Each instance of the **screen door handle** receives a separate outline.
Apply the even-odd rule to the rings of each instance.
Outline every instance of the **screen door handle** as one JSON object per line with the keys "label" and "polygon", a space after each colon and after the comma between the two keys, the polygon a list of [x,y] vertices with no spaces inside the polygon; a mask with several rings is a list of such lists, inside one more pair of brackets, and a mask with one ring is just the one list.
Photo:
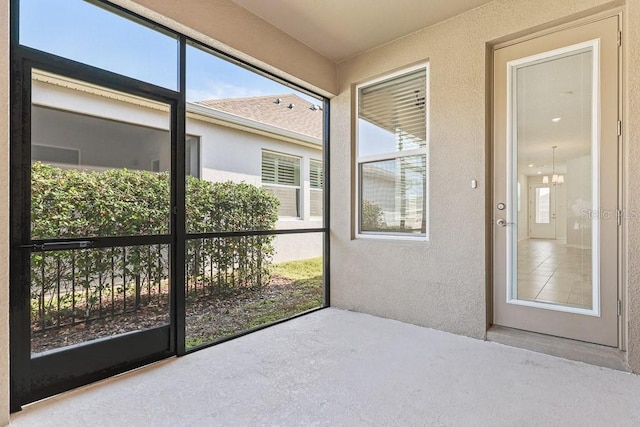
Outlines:
{"label": "screen door handle", "polygon": [[67,250],[88,248],[92,246],[92,241],[64,241],[62,242],[51,242],[35,244],[26,245],[22,245],[21,247],[31,249],[43,251],[60,250]]}

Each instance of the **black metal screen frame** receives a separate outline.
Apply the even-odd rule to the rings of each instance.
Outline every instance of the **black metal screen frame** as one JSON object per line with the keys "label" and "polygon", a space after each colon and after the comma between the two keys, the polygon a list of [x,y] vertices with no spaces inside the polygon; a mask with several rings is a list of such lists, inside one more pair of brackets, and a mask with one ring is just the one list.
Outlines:
{"label": "black metal screen frame", "polygon": [[[171,320],[168,326],[162,326],[133,335],[120,336],[73,349],[64,356],[62,352],[32,358],[30,350],[30,309],[29,274],[31,253],[47,249],[47,244],[53,244],[53,248],[83,241],[95,248],[157,244],[170,244],[172,264],[178,256],[175,243],[176,215],[171,215],[170,234],[145,236],[92,237],[77,239],[52,239],[30,240],[30,190],[31,172],[30,163],[32,69],[38,69],[161,102],[170,107],[172,163],[176,163],[178,140],[177,124],[178,110],[178,93],[172,91],[22,46],[17,54],[12,57],[12,75],[16,78],[12,87],[11,138],[10,156],[11,160],[10,279],[10,316],[11,410],[18,410],[20,405],[125,371],[176,354],[175,332],[176,322]],[[179,171],[172,167],[171,206],[176,206],[178,189],[176,184]],[[97,358],[93,362],[91,355],[103,353],[110,348],[113,364],[107,368],[105,360]],[[169,318],[175,320],[176,292],[170,296]],[[92,368],[82,372],[77,362],[91,360]],[[47,371],[48,364],[57,362],[56,376]],[[176,271],[170,271],[171,284],[177,282]],[[55,383],[65,372],[71,376]],[[48,376],[47,381],[38,381],[39,376]],[[78,373],[72,370],[78,365]],[[150,340],[144,337],[156,337]]]}
{"label": "black metal screen frame", "polygon": [[[105,0],[89,0],[95,5],[175,37],[178,45],[178,91],[172,90],[31,48],[19,44],[19,0],[10,0],[10,273],[10,292],[9,296],[10,330],[11,412],[19,410],[23,404],[92,382],[174,355],[183,355],[328,307],[330,303],[330,253],[329,220],[330,214],[329,133],[329,100],[325,97],[242,60]],[[186,54],[187,44],[200,47],[228,61],[302,92],[323,100],[323,170],[324,174],[323,203],[323,224],[321,228],[274,230],[254,230],[206,233],[185,233],[185,198],[186,78]],[[167,235],[102,237],[38,240],[30,240],[30,146],[24,142],[31,140],[31,72],[33,68],[39,69],[167,104],[171,107],[171,231]],[[32,389],[31,372],[43,369],[30,358],[30,293],[29,284],[30,252],[46,249],[44,243],[71,243],[90,240],[92,248],[143,245],[154,243],[170,244],[170,279],[172,284],[168,352],[160,349],[152,355],[129,361],[119,361],[116,366],[37,390]],[[323,303],[321,307],[229,336],[210,344],[185,350],[185,252],[187,240],[203,238],[292,234],[323,233],[323,270],[324,290]],[[120,339],[112,338],[98,344],[104,352],[113,354],[124,348],[135,344],[128,335]],[[140,346],[154,346],[151,341],[144,341]],[[64,350],[54,357],[63,357]]]}

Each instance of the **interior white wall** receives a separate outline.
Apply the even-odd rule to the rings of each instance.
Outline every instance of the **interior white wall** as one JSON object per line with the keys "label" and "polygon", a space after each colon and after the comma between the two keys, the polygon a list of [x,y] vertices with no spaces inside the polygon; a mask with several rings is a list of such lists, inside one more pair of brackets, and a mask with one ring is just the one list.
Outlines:
{"label": "interior white wall", "polygon": [[598,213],[593,211],[592,182],[592,175],[591,156],[584,156],[567,161],[567,172],[565,177],[567,202],[569,207],[567,219],[567,244],[578,247],[592,247],[592,216]]}

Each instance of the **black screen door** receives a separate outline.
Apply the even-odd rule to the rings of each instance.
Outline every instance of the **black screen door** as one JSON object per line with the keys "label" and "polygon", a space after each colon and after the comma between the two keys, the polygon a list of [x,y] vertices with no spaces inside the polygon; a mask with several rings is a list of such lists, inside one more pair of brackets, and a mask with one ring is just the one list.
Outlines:
{"label": "black screen door", "polygon": [[17,78],[22,79],[21,92],[14,95],[22,123],[12,147],[12,365],[12,406],[16,406],[175,354],[175,313],[174,286],[175,232],[174,219],[176,138],[175,134],[176,100],[144,90],[143,86],[127,85],[124,78],[87,81],[81,69],[69,72],[66,68],[45,67],[25,61]]}

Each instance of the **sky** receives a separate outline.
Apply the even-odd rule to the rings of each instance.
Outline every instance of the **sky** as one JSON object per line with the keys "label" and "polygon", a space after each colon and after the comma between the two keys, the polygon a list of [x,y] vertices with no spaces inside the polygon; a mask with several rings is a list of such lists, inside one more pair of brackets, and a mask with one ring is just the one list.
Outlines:
{"label": "sky", "polygon": [[[41,50],[171,89],[177,90],[178,70],[178,44],[177,39],[114,14],[83,0],[20,0],[20,44]],[[192,46],[187,47],[187,101],[192,102],[210,99],[231,98],[294,93],[318,105],[321,101]]]}

